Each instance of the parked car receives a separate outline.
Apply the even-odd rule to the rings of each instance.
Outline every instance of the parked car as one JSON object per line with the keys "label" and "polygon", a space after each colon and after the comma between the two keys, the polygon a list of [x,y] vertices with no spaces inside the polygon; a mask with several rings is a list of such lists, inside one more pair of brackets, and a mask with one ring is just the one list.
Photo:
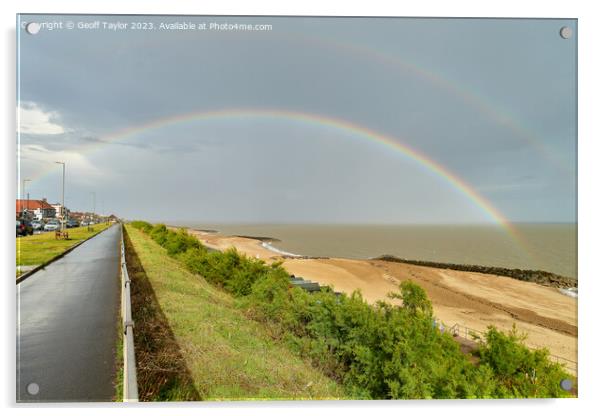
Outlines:
{"label": "parked car", "polygon": [[59,229],[60,229],[60,222],[57,220],[49,220],[44,226],[44,231],[55,231]]}
{"label": "parked car", "polygon": [[87,221],[82,221],[80,224],[80,226],[84,227],[89,225]]}
{"label": "parked car", "polygon": [[17,236],[22,235],[20,236],[32,235],[33,233],[33,228],[30,222],[26,220],[16,220],[16,234]]}
{"label": "parked car", "polygon": [[66,226],[68,228],[74,228],[79,226],[79,225],[78,221],[74,220],[75,219],[71,219],[67,221]]}
{"label": "parked car", "polygon": [[33,220],[31,223],[32,227],[34,231],[42,229],[44,225],[42,221],[38,220]]}

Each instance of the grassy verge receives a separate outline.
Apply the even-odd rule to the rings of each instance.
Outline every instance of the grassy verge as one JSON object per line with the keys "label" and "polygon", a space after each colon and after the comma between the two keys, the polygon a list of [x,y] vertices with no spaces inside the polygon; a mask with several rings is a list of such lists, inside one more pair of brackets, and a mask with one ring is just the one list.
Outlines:
{"label": "grassy verge", "polygon": [[29,265],[36,265],[44,263],[55,257],[79,242],[92,236],[109,227],[110,224],[103,223],[94,225],[93,231],[88,231],[87,227],[80,227],[68,229],[69,236],[69,240],[56,240],[54,232],[46,232],[29,236],[16,238],[16,266]]}
{"label": "grassy verge", "polygon": [[118,316],[116,327],[117,334],[115,348],[115,362],[116,372],[114,384],[115,384],[115,390],[114,401],[119,402],[123,402],[123,390],[124,374],[123,367],[124,363],[123,350],[124,341],[123,332],[122,320],[121,313],[121,307]]}
{"label": "grassy verge", "polygon": [[176,260],[168,256],[165,250],[140,231],[127,225],[128,266],[132,283],[139,386],[141,400],[224,400],[257,399],[320,399],[345,397],[343,388],[271,337],[264,326],[246,317],[229,294],[209,284],[202,278],[189,272]]}

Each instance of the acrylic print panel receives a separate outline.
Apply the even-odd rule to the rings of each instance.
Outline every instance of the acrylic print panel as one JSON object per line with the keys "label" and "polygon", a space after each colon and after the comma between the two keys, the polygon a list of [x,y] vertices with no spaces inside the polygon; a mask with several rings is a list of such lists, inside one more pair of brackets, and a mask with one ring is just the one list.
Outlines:
{"label": "acrylic print panel", "polygon": [[578,396],[577,351],[576,77],[577,21],[573,19],[347,18],[324,17],[125,15],[21,15],[17,16],[18,112],[18,193],[16,202],[17,282],[17,402],[422,399],[447,398],[554,398]]}

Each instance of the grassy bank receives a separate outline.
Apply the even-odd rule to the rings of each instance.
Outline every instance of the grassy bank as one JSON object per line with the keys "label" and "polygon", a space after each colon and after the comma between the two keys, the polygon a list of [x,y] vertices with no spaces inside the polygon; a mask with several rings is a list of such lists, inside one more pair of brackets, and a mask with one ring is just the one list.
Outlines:
{"label": "grassy bank", "polygon": [[190,272],[178,261],[168,256],[166,250],[157,244],[148,236],[130,226],[126,226],[126,240],[128,268],[132,281],[133,318],[136,323],[135,336],[140,400],[228,400],[251,399],[319,399],[344,397],[343,389],[273,338],[264,326],[246,317],[232,296],[206,282],[203,278]]}
{"label": "grassy bank", "polygon": [[16,238],[16,266],[29,265],[36,265],[44,263],[50,260],[68,249],[79,242],[88,238],[102,231],[111,225],[105,223],[92,226],[94,231],[88,231],[87,227],[68,228],[69,240],[56,240],[54,232],[46,232],[23,237]]}

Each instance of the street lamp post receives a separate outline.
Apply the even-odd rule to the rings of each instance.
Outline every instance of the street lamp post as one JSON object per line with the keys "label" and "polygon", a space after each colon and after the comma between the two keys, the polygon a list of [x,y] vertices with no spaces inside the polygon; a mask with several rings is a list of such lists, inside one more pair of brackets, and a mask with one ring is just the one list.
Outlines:
{"label": "street lamp post", "polygon": [[23,200],[23,196],[26,195],[27,195],[27,201],[26,208],[24,209],[22,209],[22,215],[25,219],[26,217],[26,212],[28,212],[29,208],[29,194],[27,194],[25,193],[26,185],[27,182],[31,182],[31,180],[29,179],[23,179],[22,184],[23,182],[22,189],[22,193],[21,197]]}
{"label": "street lamp post", "polygon": [[62,194],[61,213],[61,232],[64,232],[64,216],[65,208],[64,204],[65,200],[65,162],[56,161],[55,163],[60,164],[61,164],[63,169],[62,176]]}
{"label": "street lamp post", "polygon": [[[92,213],[91,217],[90,222],[92,221],[96,222],[95,216],[96,198],[96,192],[91,192],[92,200]],[[88,225],[88,228],[90,231],[93,230],[92,226]]]}

